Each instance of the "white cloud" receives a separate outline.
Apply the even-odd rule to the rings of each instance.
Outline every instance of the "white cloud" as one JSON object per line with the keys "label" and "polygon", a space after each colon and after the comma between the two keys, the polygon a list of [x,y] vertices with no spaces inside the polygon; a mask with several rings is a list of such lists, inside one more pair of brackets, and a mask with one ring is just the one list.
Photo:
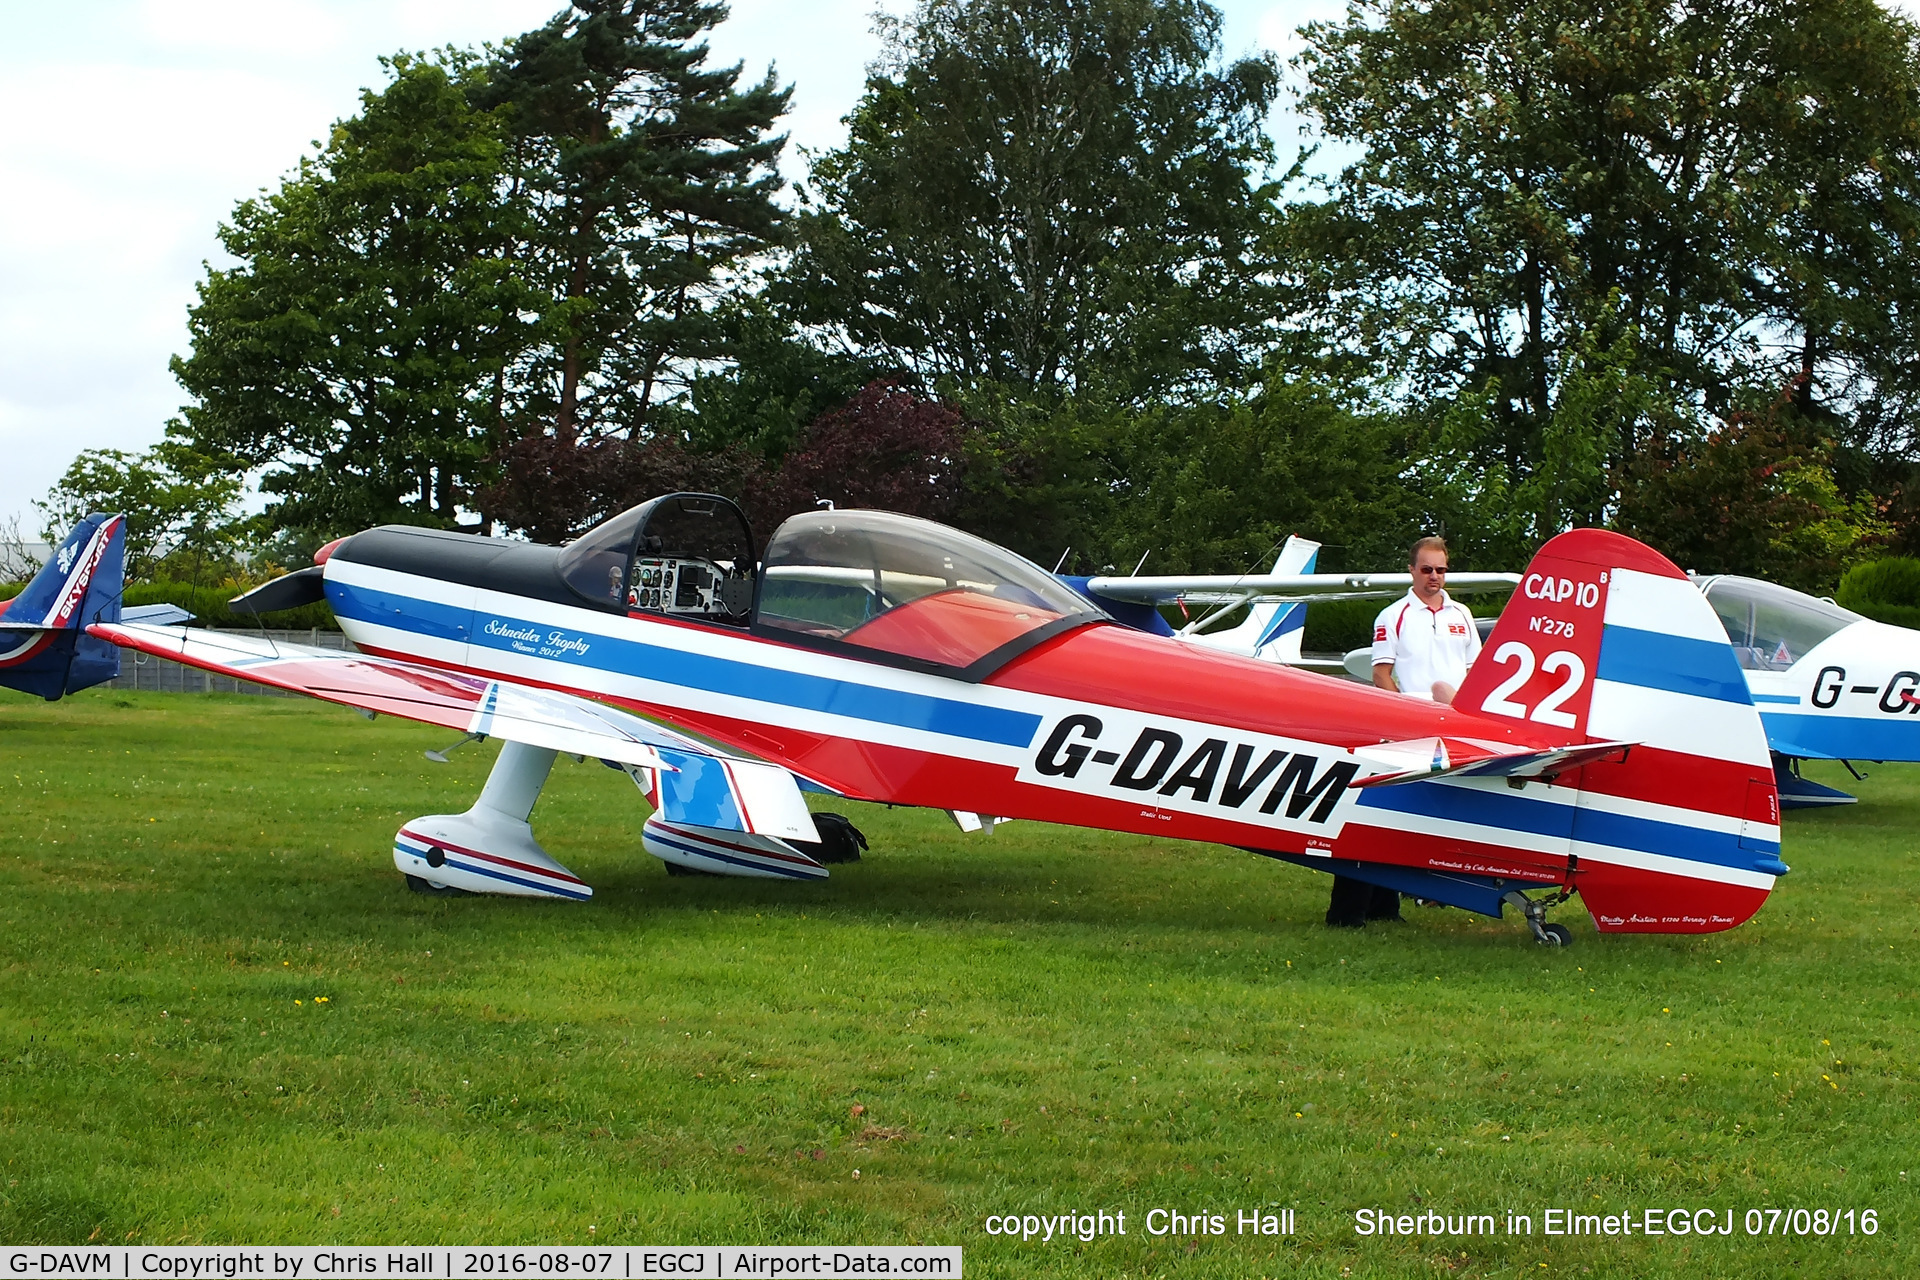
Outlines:
{"label": "white cloud", "polygon": [[272,56],[290,49],[302,50],[308,57],[340,50],[349,38],[343,5],[327,5],[316,0],[272,0],[271,4],[250,0],[139,0],[130,22],[148,48],[198,57],[234,53]]}

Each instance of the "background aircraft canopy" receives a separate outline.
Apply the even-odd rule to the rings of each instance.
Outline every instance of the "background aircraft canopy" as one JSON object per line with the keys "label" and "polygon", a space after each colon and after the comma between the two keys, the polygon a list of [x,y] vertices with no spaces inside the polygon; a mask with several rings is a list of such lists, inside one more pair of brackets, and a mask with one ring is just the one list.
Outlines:
{"label": "background aircraft canopy", "polygon": [[1736,576],[1719,576],[1706,579],[1701,587],[1729,635],[1741,666],[1746,670],[1784,671],[1830,636],[1863,618],[1835,604],[1768,582]]}
{"label": "background aircraft canopy", "polygon": [[963,671],[977,678],[1032,644],[1086,622],[1106,620],[1105,614],[1058,579],[1012,552],[960,531],[913,517],[878,511],[822,511],[793,516],[778,529],[768,546],[755,626],[852,646],[938,668]]}

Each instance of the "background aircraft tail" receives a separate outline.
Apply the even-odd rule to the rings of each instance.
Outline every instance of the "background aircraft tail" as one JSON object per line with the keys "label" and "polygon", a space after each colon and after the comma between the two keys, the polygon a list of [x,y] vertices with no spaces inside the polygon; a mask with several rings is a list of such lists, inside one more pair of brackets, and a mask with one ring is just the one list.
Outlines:
{"label": "background aircraft tail", "polygon": [[[1232,628],[1186,635],[1193,642],[1280,663],[1296,663],[1300,660],[1307,606],[1305,602],[1260,601],[1253,604],[1242,622]],[[1289,535],[1271,571],[1273,577],[1314,573],[1320,543]]]}
{"label": "background aircraft tail", "polygon": [[114,678],[119,672],[119,650],[114,644],[88,635],[83,627],[94,622],[119,622],[124,581],[125,520],[122,515],[90,514],[78,523],[19,597],[0,604],[0,685],[53,700]]}
{"label": "background aircraft tail", "polygon": [[1500,823],[1555,837],[1564,828],[1572,861],[1570,878],[1602,931],[1711,932],[1734,927],[1757,911],[1780,874],[1778,800],[1765,733],[1723,628],[1706,599],[1668,559],[1633,539],[1590,528],[1556,536],[1536,556],[1454,700],[1455,710],[1564,732],[1570,741],[1635,742],[1624,758],[1588,763],[1562,781],[1557,799],[1530,787],[1488,800]]}

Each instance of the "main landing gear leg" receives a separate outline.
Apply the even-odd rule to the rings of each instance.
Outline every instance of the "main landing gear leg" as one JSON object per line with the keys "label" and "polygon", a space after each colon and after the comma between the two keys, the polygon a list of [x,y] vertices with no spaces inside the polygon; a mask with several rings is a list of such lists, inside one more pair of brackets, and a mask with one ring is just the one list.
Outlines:
{"label": "main landing gear leg", "polygon": [[545,851],[534,838],[527,820],[555,761],[556,751],[505,741],[478,801],[462,815],[428,815],[407,823],[396,836],[393,861],[415,891],[443,896],[461,893],[588,899],[593,891]]}
{"label": "main landing gear leg", "polygon": [[1503,903],[1513,906],[1520,910],[1536,942],[1542,945],[1565,947],[1572,945],[1572,933],[1566,926],[1545,921],[1546,908],[1555,900],[1551,899],[1531,899],[1518,890],[1509,890],[1501,899]]}

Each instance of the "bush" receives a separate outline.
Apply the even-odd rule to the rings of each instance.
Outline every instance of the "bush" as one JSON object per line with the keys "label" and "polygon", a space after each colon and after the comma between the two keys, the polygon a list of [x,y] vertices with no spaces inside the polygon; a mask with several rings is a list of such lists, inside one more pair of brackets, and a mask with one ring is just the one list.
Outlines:
{"label": "bush", "polygon": [[[1305,652],[1345,652],[1372,644],[1372,624],[1380,611],[1393,601],[1373,600],[1330,600],[1311,605],[1308,610],[1303,646]],[[1510,597],[1504,593],[1461,597],[1476,618],[1497,617]]]}
{"label": "bush", "polygon": [[1836,596],[1838,604],[1873,619],[1898,626],[1920,629],[1920,559],[1893,557],[1854,566],[1842,577]]}
{"label": "bush", "polygon": [[1318,653],[1334,652],[1343,653],[1370,644],[1374,619],[1387,602],[1376,600],[1331,600],[1308,605],[1302,651]]}

